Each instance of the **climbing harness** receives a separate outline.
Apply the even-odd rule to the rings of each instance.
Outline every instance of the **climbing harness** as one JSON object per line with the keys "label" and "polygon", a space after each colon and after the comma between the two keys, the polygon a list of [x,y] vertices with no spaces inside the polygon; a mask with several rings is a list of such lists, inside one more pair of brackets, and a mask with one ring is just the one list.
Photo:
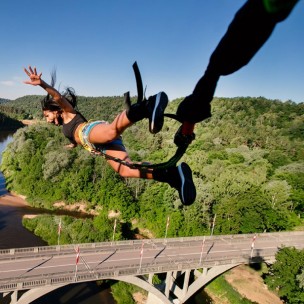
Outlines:
{"label": "climbing harness", "polygon": [[[101,151],[93,149],[89,150],[93,155],[99,155],[103,156],[107,160],[111,160],[119,163],[123,165],[127,166],[132,169],[146,170],[158,168],[162,168],[162,169],[174,166],[179,161],[186,151],[191,142],[195,139],[195,135],[193,132],[194,124],[186,122],[183,122],[178,119],[177,115],[173,114],[166,114],[165,112],[164,116],[170,118],[174,119],[178,121],[182,124],[177,131],[174,137],[174,142],[177,147],[175,154],[167,161],[162,163],[155,164],[151,164],[147,162],[143,163],[131,163],[115,157],[109,155]],[[142,81],[140,72],[136,61],[133,65],[133,68],[136,80],[137,88],[137,103],[141,102],[145,99]],[[130,92],[126,92],[124,95],[124,101],[127,108],[131,106]]]}

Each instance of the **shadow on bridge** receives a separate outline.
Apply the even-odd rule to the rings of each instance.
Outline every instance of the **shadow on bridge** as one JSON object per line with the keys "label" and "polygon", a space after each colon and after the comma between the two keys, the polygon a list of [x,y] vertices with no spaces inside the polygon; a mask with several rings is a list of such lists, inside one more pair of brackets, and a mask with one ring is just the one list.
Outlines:
{"label": "shadow on bridge", "polygon": [[263,263],[266,264],[272,264],[265,260],[263,256],[261,256],[261,250],[257,248],[255,256],[248,259],[248,263],[249,267],[257,271],[260,271],[262,268]]}

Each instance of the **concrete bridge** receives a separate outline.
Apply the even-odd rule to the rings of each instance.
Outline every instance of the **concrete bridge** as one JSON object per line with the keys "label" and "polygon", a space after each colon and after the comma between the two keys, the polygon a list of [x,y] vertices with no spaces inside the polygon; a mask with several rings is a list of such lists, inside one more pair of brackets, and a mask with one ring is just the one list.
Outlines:
{"label": "concrete bridge", "polygon": [[[304,249],[304,231],[302,232],[289,232],[235,235],[207,236],[161,239],[133,240],[72,245],[35,247],[0,250],[0,297],[11,303],[25,304],[30,303],[45,294],[63,286],[75,283],[108,279],[119,280],[139,286],[149,292],[147,304],[160,303],[185,303],[189,298],[213,279],[222,273],[240,264],[262,263],[274,263],[275,255],[280,247],[294,247],[300,249]],[[158,285],[153,284],[153,274],[166,274],[164,281]]]}

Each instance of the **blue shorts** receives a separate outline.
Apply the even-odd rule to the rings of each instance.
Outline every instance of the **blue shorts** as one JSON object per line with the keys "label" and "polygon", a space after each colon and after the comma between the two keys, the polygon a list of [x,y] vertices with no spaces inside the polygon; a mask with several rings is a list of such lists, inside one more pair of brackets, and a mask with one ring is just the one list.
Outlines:
{"label": "blue shorts", "polygon": [[86,123],[84,127],[79,131],[82,133],[80,137],[81,137],[83,146],[87,149],[92,151],[96,150],[105,154],[107,150],[111,150],[126,151],[120,135],[117,139],[105,144],[93,144],[89,142],[89,134],[93,127],[99,124],[109,124],[105,121],[92,121],[87,123]]}

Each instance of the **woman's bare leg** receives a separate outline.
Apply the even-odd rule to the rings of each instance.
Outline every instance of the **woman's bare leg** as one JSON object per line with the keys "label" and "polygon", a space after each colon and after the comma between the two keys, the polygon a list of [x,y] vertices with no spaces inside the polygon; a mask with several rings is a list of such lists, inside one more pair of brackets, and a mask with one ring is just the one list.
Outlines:
{"label": "woman's bare leg", "polygon": [[[125,165],[119,163],[112,160],[107,160],[108,164],[118,173],[123,177],[136,178],[140,178],[153,179],[152,172],[146,172],[143,177],[142,172],[138,169],[133,169]],[[108,150],[107,149],[106,154],[120,159],[126,161],[130,163],[132,163],[127,153],[128,152],[122,151],[112,150]]]}
{"label": "woman's bare leg", "polygon": [[127,128],[133,124],[127,117],[126,115],[126,111],[123,111],[123,112],[116,116],[116,117],[112,123],[108,124],[99,124],[93,127],[89,135],[89,141],[94,144],[103,144],[108,143],[114,140],[120,136],[126,128]]}
{"label": "woman's bare leg", "polygon": [[[149,173],[146,170],[132,169],[127,166],[111,160],[108,160],[109,165],[118,173],[123,177],[136,178],[154,179],[154,180],[167,183],[178,191],[180,199],[184,205],[191,205],[195,201],[196,195],[196,191],[195,186],[192,179],[192,173],[190,167],[186,163],[182,163],[177,167],[174,166],[166,169],[151,169]],[[107,150],[106,154],[111,156],[116,157],[125,161],[131,162],[131,161],[128,155],[125,151]]]}
{"label": "woman's bare leg", "polygon": [[163,125],[164,121],[164,112],[166,107],[168,103],[168,96],[163,92],[161,92],[156,95],[150,96],[148,100],[144,99],[143,101],[132,104],[126,111],[124,111],[117,116],[112,123],[108,124],[104,124],[96,125],[91,131],[89,137],[89,141],[94,144],[102,144],[107,143],[115,139],[124,132],[124,130],[133,124],[145,118],[149,119],[149,128],[150,132],[154,134],[158,133],[161,129]]}

